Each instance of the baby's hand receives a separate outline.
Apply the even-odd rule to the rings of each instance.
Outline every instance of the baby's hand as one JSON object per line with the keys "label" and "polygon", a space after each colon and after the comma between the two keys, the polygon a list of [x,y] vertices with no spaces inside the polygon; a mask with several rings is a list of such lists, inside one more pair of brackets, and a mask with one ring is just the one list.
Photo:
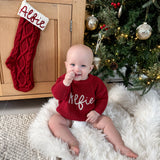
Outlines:
{"label": "baby's hand", "polygon": [[91,111],[87,114],[87,118],[86,122],[92,123],[96,122],[98,118],[100,115],[100,114],[93,110]]}
{"label": "baby's hand", "polygon": [[75,74],[72,70],[71,72],[66,73],[65,78],[64,77],[63,83],[65,86],[69,86],[72,82],[75,76]]}

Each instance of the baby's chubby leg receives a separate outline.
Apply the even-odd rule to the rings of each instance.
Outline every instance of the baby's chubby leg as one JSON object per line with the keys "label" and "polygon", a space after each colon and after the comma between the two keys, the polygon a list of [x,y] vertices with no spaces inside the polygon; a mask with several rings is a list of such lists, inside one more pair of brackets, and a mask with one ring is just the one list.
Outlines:
{"label": "baby's chubby leg", "polygon": [[69,128],[70,126],[71,128],[72,122],[73,121],[64,118],[64,117],[57,113],[58,114],[54,114],[49,120],[48,125],[50,129],[54,136],[61,139],[65,142],[68,143],[69,146],[72,152],[73,151],[77,156],[79,153],[79,142],[77,140],[70,131]]}
{"label": "baby's chubby leg", "polygon": [[104,134],[105,134],[108,141],[112,143],[116,151],[120,151],[120,153],[127,156],[127,157],[136,158],[139,156],[127,147],[125,145],[122,139],[120,134],[119,133],[116,129],[112,121],[109,117],[103,115],[101,116],[100,116],[96,122],[92,124],[95,128],[103,130]]}

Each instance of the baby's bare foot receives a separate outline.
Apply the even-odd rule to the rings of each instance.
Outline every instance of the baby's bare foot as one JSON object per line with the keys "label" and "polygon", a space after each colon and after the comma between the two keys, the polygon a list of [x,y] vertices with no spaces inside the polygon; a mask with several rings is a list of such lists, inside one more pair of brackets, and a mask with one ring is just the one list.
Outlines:
{"label": "baby's bare foot", "polygon": [[120,151],[121,154],[131,158],[136,158],[139,156],[127,147],[125,146],[119,146],[121,147],[117,147],[116,150],[116,151]]}
{"label": "baby's bare foot", "polygon": [[72,153],[77,156],[78,156],[80,151],[79,148],[80,147],[75,146],[71,146],[70,148]]}

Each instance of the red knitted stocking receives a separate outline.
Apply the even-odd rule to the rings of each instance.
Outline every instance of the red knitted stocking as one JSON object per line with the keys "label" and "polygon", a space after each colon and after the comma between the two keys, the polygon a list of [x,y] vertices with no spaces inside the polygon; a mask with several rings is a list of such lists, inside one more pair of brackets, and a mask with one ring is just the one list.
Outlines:
{"label": "red knitted stocking", "polygon": [[23,18],[21,17],[19,21],[14,43],[14,46],[12,50],[10,55],[6,61],[7,68],[8,67],[11,71],[11,73],[15,89],[19,90],[20,91],[26,92],[30,90],[34,87],[33,72],[33,61],[36,51],[37,45],[39,41],[40,35],[40,29],[35,26]]}

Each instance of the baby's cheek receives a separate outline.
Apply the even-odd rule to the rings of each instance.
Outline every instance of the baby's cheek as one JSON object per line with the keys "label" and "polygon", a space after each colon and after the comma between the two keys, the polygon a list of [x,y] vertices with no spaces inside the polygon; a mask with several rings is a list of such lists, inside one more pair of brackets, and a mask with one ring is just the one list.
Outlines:
{"label": "baby's cheek", "polygon": [[73,70],[69,68],[67,68],[66,72],[67,70],[67,73],[69,73]]}

